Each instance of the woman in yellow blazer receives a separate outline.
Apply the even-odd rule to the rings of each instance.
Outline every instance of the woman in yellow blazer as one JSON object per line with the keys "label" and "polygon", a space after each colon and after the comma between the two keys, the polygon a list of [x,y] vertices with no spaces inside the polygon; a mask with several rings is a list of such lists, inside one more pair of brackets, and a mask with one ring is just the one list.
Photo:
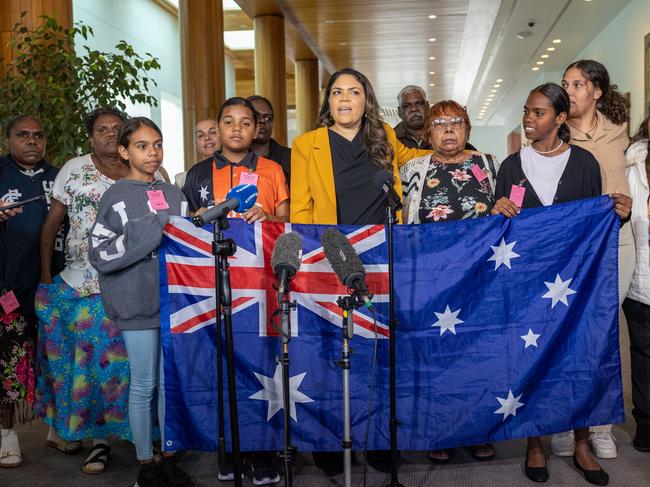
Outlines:
{"label": "woman in yellow blazer", "polygon": [[345,68],[333,74],[328,82],[319,117],[319,128],[295,138],[292,147],[291,170],[291,199],[290,222],[297,223],[337,224],[377,224],[386,222],[386,198],[382,191],[373,185],[373,175],[380,170],[391,170],[395,179],[395,189],[400,196],[402,192],[398,168],[409,160],[431,152],[417,149],[408,149],[398,141],[392,128],[382,122],[379,105],[370,82],[363,74],[350,68]]}

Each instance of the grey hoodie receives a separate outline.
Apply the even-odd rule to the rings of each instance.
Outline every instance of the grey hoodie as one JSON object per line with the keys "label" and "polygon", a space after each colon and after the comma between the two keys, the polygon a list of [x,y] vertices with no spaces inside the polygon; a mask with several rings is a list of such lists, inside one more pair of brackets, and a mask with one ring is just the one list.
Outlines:
{"label": "grey hoodie", "polygon": [[[159,276],[157,249],[161,241],[164,227],[172,215],[186,216],[187,204],[182,193],[176,186],[160,181],[149,183],[127,179],[118,181],[105,192],[100,201],[97,218],[91,232],[89,247],[89,261],[98,270],[101,295],[106,313],[121,330],[151,329],[160,327]],[[149,190],[162,191],[169,209],[154,211],[147,195]]]}

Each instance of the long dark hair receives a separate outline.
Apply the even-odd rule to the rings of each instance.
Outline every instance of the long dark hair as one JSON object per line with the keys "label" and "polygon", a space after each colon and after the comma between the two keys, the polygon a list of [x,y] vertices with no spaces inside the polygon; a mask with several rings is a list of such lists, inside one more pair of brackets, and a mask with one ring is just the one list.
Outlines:
{"label": "long dark hair", "polygon": [[621,125],[629,121],[629,113],[630,103],[617,89],[617,85],[610,83],[610,78],[607,70],[604,65],[597,61],[593,60],[579,60],[569,65],[565,70],[564,75],[569,70],[573,68],[579,69],[587,79],[603,92],[595,107],[616,125]]}
{"label": "long dark hair", "polygon": [[[570,107],[570,102],[569,95],[563,87],[555,83],[545,83],[534,88],[529,94],[529,96],[534,93],[539,93],[546,97],[551,103],[557,116],[561,113],[565,113],[568,118]],[[558,137],[564,142],[569,143],[570,137],[570,130],[566,122],[563,122],[558,129]]]}
{"label": "long dark hair", "polygon": [[332,74],[328,82],[319,114],[318,126],[330,127],[335,123],[331,113],[329,103],[330,94],[334,83],[342,75],[352,75],[362,86],[365,93],[365,108],[362,120],[363,140],[362,145],[369,155],[374,164],[383,169],[392,170],[392,161],[394,154],[393,148],[388,141],[387,135],[383,125],[379,104],[373,89],[368,79],[361,73],[351,68],[344,68]]}
{"label": "long dark hair", "polygon": [[639,128],[637,132],[631,140],[631,144],[632,143],[645,140],[646,142],[647,153],[646,155],[645,164],[647,180],[650,181],[650,136],[648,128],[648,124],[650,123],[650,115],[644,119]]}

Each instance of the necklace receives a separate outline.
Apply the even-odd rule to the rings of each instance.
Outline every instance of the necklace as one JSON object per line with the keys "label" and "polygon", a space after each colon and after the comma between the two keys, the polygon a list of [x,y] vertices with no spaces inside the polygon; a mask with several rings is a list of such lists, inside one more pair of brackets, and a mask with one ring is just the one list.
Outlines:
{"label": "necklace", "polygon": [[530,146],[535,152],[541,155],[549,154],[554,152],[561,148],[561,147],[564,142],[562,140],[558,141],[560,142],[558,146],[553,149],[549,151],[540,151],[534,148],[532,144],[532,142]]}
{"label": "necklace", "polygon": [[594,137],[590,134],[596,129],[599,120],[597,116],[596,118],[596,122],[594,124],[592,128],[585,132],[574,125],[574,124],[567,122],[570,126],[585,136],[588,140],[592,140],[593,138]]}

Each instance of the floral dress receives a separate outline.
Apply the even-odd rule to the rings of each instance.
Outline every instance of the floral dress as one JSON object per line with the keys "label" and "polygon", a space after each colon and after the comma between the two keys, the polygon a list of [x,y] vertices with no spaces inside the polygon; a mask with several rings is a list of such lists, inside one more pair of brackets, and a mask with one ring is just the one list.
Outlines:
{"label": "floral dress", "polygon": [[447,163],[430,158],[422,186],[419,211],[419,220],[423,223],[466,219],[480,217],[489,215],[494,202],[494,195],[487,176],[485,168],[480,158],[472,157],[460,163]]}

